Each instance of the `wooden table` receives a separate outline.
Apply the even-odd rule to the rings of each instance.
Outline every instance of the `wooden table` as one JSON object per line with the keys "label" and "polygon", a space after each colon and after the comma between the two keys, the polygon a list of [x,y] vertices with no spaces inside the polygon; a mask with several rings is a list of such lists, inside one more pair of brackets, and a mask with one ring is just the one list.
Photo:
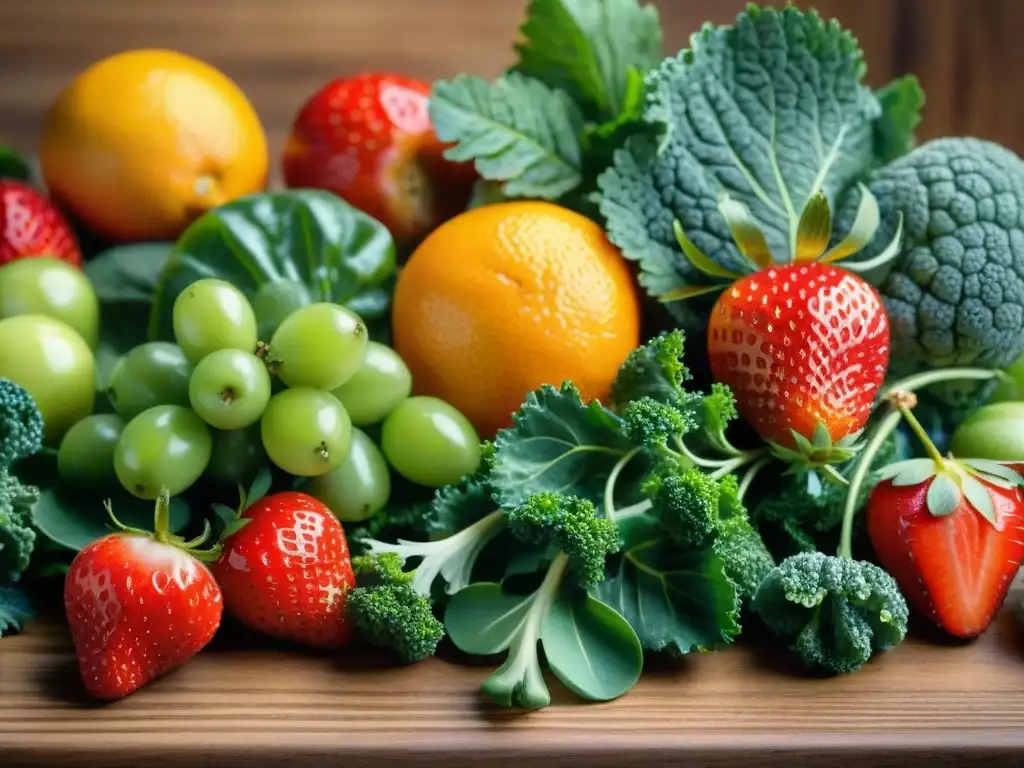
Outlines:
{"label": "wooden table", "polygon": [[188,665],[121,702],[100,707],[88,701],[80,684],[66,631],[56,623],[33,624],[25,634],[0,640],[0,767],[49,766],[200,768],[272,768],[465,766],[568,767],[715,766],[855,766],[1022,766],[1024,759],[1024,626],[1009,605],[996,625],[980,640],[960,648],[912,639],[852,676],[824,679],[807,677],[788,659],[751,642],[701,657],[649,662],[641,683],[626,697],[607,704],[580,704],[552,682],[553,706],[527,715],[484,704],[477,687],[493,666],[468,666],[462,659],[436,658],[411,668],[394,667],[382,656],[352,653],[345,657],[305,654],[228,632]]}

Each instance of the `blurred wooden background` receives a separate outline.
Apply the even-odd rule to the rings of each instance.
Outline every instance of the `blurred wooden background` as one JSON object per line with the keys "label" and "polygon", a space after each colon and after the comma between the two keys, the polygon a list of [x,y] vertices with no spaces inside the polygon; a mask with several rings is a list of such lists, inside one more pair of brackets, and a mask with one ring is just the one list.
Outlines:
{"label": "blurred wooden background", "polygon": [[[511,61],[511,45],[527,0],[0,0],[0,141],[32,152],[44,112],[55,94],[78,71],[102,56],[127,48],[149,46],[171,47],[204,59],[223,69],[248,92],[268,128],[276,157],[295,111],[311,93],[329,78],[367,68],[386,68],[431,80],[463,71],[494,77]],[[879,85],[898,73],[913,72],[921,77],[928,99],[922,136],[970,134],[999,141],[1024,154],[1024,47],[1019,44],[1024,22],[1024,0],[800,0],[799,5],[817,7],[824,15],[837,17],[858,36],[868,58],[870,81]],[[657,0],[666,33],[666,53],[685,46],[690,35],[703,21],[728,22],[745,4],[745,0]]]}

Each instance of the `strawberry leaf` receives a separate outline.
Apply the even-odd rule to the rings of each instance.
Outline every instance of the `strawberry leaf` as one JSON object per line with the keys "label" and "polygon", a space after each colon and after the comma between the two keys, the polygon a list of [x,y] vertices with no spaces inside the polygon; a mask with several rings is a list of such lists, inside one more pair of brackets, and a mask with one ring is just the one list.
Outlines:
{"label": "strawberry leaf", "polygon": [[248,524],[252,522],[252,518],[235,518],[227,524],[221,534],[220,539],[225,540],[226,539],[243,528]]}
{"label": "strawberry leaf", "polygon": [[919,458],[902,461],[892,464],[882,469],[881,480],[891,479],[893,486],[900,487],[916,485],[922,483],[935,476],[939,470],[931,458]]}
{"label": "strawberry leaf", "polygon": [[245,507],[250,506],[264,497],[271,487],[272,479],[271,473],[266,468],[262,468],[256,475],[248,491],[245,496]]}
{"label": "strawberry leaf", "polygon": [[1010,484],[1008,487],[1013,487],[1024,483],[1024,478],[1018,473],[1010,467],[998,462],[982,459],[960,459],[960,463],[975,471],[984,475],[986,480],[994,482],[991,478],[998,478],[1005,481]]}
{"label": "strawberry leaf", "polygon": [[819,421],[814,430],[812,436],[812,441],[813,448],[817,451],[828,451],[832,446],[832,441],[830,433],[824,423]]}
{"label": "strawberry leaf", "polygon": [[926,498],[927,507],[932,515],[938,517],[950,515],[959,507],[962,498],[960,489],[955,480],[947,474],[941,473],[936,475],[929,487]]}
{"label": "strawberry leaf", "polygon": [[978,479],[970,475],[965,475],[962,479],[961,484],[962,490],[970,505],[992,525],[998,527],[994,505],[990,493]]}

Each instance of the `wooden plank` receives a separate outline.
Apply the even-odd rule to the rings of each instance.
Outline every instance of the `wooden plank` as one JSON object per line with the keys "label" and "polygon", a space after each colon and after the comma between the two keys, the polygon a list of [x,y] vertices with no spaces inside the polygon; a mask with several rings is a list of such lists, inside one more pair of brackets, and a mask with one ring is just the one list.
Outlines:
{"label": "wooden plank", "polygon": [[395,667],[381,656],[352,652],[334,657],[272,646],[229,630],[192,662],[119,703],[102,706],[89,703],[79,680],[65,629],[52,622],[33,625],[26,634],[0,641],[0,764],[6,768],[55,765],[147,768],[330,766],[349,768],[428,765],[602,768],[614,766],[724,765],[790,766],[798,759],[820,766],[842,766],[853,757],[863,766],[1020,766],[1024,758],[1024,638],[1019,617],[1008,607],[996,626],[978,641],[962,647],[913,639],[852,675],[833,678],[808,677],[792,659],[749,641],[722,652],[677,660],[650,659],[640,684],[624,698],[605,704],[583,704],[552,682],[553,706],[527,715],[490,706],[478,694],[478,685],[498,662],[468,663],[449,654],[412,667]]}

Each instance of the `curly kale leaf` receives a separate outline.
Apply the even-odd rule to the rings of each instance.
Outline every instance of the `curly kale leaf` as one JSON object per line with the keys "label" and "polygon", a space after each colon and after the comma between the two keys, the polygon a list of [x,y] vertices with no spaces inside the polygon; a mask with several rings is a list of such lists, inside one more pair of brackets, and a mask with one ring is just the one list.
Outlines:
{"label": "curly kale leaf", "polygon": [[752,608],[770,630],[789,644],[809,668],[831,673],[849,673],[857,670],[871,658],[872,654],[898,645],[905,638],[909,613],[908,607],[894,579],[882,569],[870,563],[811,552],[796,555],[785,560],[768,574],[754,596]]}
{"label": "curly kale leaf", "polygon": [[6,469],[0,467],[0,584],[18,581],[29,565],[37,537],[32,521],[33,508],[39,499],[39,492],[36,487],[23,484]]}
{"label": "curly kale leaf", "polygon": [[875,154],[878,165],[884,165],[907,153],[915,146],[916,138],[914,133],[922,118],[921,112],[925,102],[925,95],[916,76],[908,75],[890,82],[876,93],[882,108],[882,116],[875,124]]}
{"label": "curly kale leaf", "polygon": [[[891,326],[892,345],[890,372],[901,376],[921,369],[956,366],[1006,367],[1024,351],[1024,162],[1013,152],[991,142],[968,138],[946,138],[929,141],[872,175],[867,186],[878,201],[882,221],[874,238],[858,258],[872,258],[892,239],[902,213],[904,237],[901,253],[878,274],[868,274],[879,288]],[[859,191],[851,191],[836,213],[840,228],[853,219],[860,197]]]}
{"label": "curly kale leaf", "polygon": [[[831,202],[874,163],[874,122],[882,115],[878,98],[861,81],[866,71],[863,56],[853,36],[833,22],[825,22],[815,13],[789,8],[779,11],[751,6],[730,26],[706,26],[692,39],[692,48],[666,61],[649,76],[645,122],[662,128],[661,136],[636,135],[615,156],[614,165],[600,178],[601,206],[610,236],[627,257],[641,262],[641,283],[655,298],[703,280],[682,254],[672,228],[676,219],[697,248],[722,266],[746,270],[719,205],[726,197],[746,207],[762,231],[777,261],[791,258],[799,215],[812,193],[823,192]],[[670,305],[682,321],[703,324],[703,313],[682,315],[692,302],[677,302]]]}
{"label": "curly kale leaf", "polygon": [[0,587],[0,639],[5,635],[20,631],[23,625],[35,616],[35,610],[25,593],[19,589],[8,587]]}

